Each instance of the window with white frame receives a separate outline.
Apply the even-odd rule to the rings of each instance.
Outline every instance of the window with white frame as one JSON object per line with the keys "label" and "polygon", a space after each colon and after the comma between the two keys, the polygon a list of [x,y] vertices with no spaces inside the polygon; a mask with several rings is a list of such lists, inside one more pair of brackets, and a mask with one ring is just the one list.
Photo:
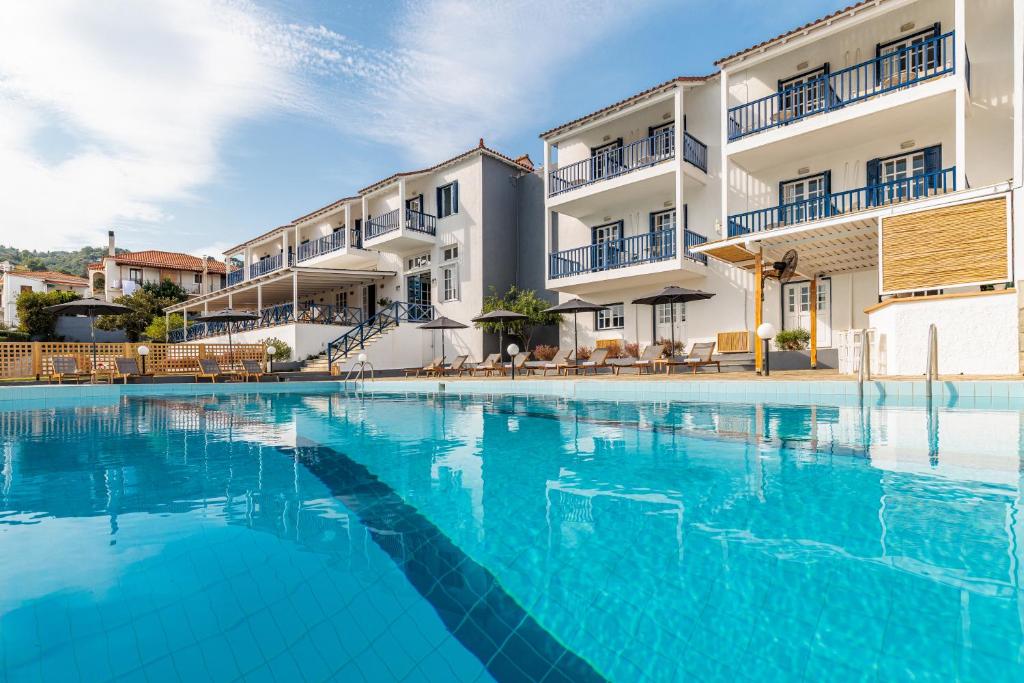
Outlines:
{"label": "window with white frame", "polygon": [[443,218],[458,213],[458,186],[457,182],[453,182],[437,188],[437,204],[438,218]]}
{"label": "window with white frame", "polygon": [[457,244],[445,246],[442,250],[442,265],[440,270],[442,285],[442,302],[459,300],[459,266],[458,262],[459,254],[459,248]]}
{"label": "window with white frame", "polygon": [[624,303],[614,303],[612,304],[606,304],[607,308],[596,313],[596,330],[620,329],[624,327]]}
{"label": "window with white frame", "polygon": [[335,293],[335,307],[340,310],[348,307],[348,295],[347,291],[339,291]]}
{"label": "window with white frame", "polygon": [[458,260],[459,256],[459,249],[458,245],[451,245],[443,248],[443,261],[446,262]]}
{"label": "window with white frame", "polygon": [[675,305],[675,322],[685,322],[685,303],[681,303],[670,304],[666,303],[657,305],[657,324],[670,324],[673,322],[672,317],[672,306]]}
{"label": "window with white frame", "polygon": [[202,273],[200,272],[196,272],[198,273],[194,273],[194,283],[197,284],[201,284],[202,282]]}
{"label": "window with white frame", "polygon": [[143,280],[143,270],[139,268],[129,268],[129,279],[137,284],[142,284]]}
{"label": "window with white frame", "polygon": [[407,271],[412,271],[425,269],[430,267],[431,263],[431,256],[430,252],[426,252],[407,259]]}

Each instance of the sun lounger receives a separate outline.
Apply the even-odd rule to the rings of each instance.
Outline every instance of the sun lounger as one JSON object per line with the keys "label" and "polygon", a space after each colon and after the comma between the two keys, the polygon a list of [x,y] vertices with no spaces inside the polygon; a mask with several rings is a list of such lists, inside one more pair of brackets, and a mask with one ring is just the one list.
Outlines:
{"label": "sun lounger", "polygon": [[80,383],[82,379],[92,379],[93,374],[89,372],[83,372],[78,369],[76,357],[70,356],[56,356],[51,359],[52,370],[49,376],[51,383],[55,378],[58,384],[62,384],[65,379],[74,379],[76,383]]}
{"label": "sun lounger", "polygon": [[200,372],[196,373],[196,379],[208,378],[215,383],[219,377],[221,380],[233,379],[241,379],[242,377],[239,373],[232,371],[224,371],[217,360],[213,359],[199,359]]}
{"label": "sun lounger", "polygon": [[564,365],[563,369],[566,375],[571,371],[586,375],[588,371],[593,371],[595,375],[598,369],[610,367],[607,362],[607,358],[610,350],[606,348],[598,348],[593,351],[589,359],[579,362],[574,365]]}
{"label": "sun lounger", "polygon": [[692,367],[693,374],[696,374],[698,368],[707,365],[715,365],[721,373],[720,362],[712,359],[712,357],[716,342],[698,342],[693,344],[690,351],[686,357],[680,359],[674,358],[666,360],[666,374],[670,373],[673,366],[681,366]]}
{"label": "sun lounger", "polygon": [[555,371],[558,375],[562,366],[569,365],[575,354],[574,350],[567,348],[559,348],[551,359],[546,361],[530,361],[526,363],[526,367],[534,372],[540,371],[542,375],[546,375],[549,370]]}
{"label": "sun lounger", "polygon": [[260,361],[252,359],[242,360],[242,372],[240,373],[244,381],[249,381],[250,378],[254,378],[258,382],[265,376],[275,377],[280,382],[280,376],[265,371]]}
{"label": "sun lounger", "polygon": [[664,345],[660,344],[652,344],[647,346],[639,358],[627,363],[616,363],[613,365],[615,373],[618,374],[624,368],[636,368],[639,374],[643,373],[645,369],[649,372],[653,372],[655,362],[662,357],[664,350]]}
{"label": "sun lounger", "polygon": [[456,375],[460,376],[469,369],[464,366],[468,358],[468,355],[459,355],[448,366],[441,368],[438,374],[441,375]]}
{"label": "sun lounger", "polygon": [[529,356],[529,352],[519,352],[512,360],[512,362],[502,364],[501,368],[501,372],[503,375],[511,373],[513,366],[518,373],[528,374],[530,370],[524,366]]}
{"label": "sun lounger", "polygon": [[436,373],[440,371],[442,367],[443,361],[443,357],[435,357],[428,365],[418,368],[408,368],[404,369],[405,375],[419,377],[421,373],[425,374],[428,376]]}
{"label": "sun lounger", "polygon": [[115,370],[113,376],[113,380],[122,379],[125,385],[130,377],[142,377],[143,375],[139,368],[138,362],[135,358],[119,357],[115,359]]}
{"label": "sun lounger", "polygon": [[490,377],[491,372],[501,372],[500,361],[500,353],[492,353],[487,356],[484,361],[473,367],[470,371],[473,375],[480,373]]}

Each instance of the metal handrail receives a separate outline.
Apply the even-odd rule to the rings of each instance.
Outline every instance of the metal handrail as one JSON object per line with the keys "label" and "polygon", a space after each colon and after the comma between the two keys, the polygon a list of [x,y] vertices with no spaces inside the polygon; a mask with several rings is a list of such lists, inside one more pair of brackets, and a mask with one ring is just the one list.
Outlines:
{"label": "metal handrail", "polygon": [[929,325],[928,332],[928,343],[926,362],[926,396],[930,404],[932,398],[933,382],[937,380],[938,376],[938,351],[937,328],[934,323]]}
{"label": "metal handrail", "polygon": [[363,317],[362,309],[356,308],[321,304],[301,305],[296,316],[291,302],[263,308],[259,312],[259,319],[226,323],[206,323],[198,322],[189,324],[188,328],[172,330],[168,334],[168,341],[178,343],[227,333],[229,329],[233,333],[288,324],[294,322],[301,323],[346,326],[356,326],[362,323]]}
{"label": "metal handrail", "polygon": [[356,327],[328,343],[327,347],[328,365],[332,367],[337,359],[344,357],[356,348],[364,348],[368,340],[397,326],[403,321],[416,322],[428,322],[434,318],[435,310],[431,304],[417,304],[405,302],[393,302],[373,316],[363,321]]}
{"label": "metal handrail", "polygon": [[300,262],[327,253],[339,250],[345,247],[346,243],[345,234],[345,230],[343,229],[299,245],[296,251],[296,260]]}

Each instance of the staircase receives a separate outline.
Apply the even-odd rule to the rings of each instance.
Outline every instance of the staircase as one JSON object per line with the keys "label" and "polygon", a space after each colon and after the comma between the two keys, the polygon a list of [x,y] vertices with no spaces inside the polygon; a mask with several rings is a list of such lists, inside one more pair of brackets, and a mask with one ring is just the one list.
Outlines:
{"label": "staircase", "polygon": [[329,366],[326,351],[316,356],[303,362],[300,368],[300,372],[309,373],[329,373]]}
{"label": "staircase", "polygon": [[[435,312],[432,305],[412,304],[404,302],[393,302],[382,310],[328,344],[326,353],[309,362],[318,364],[317,372],[329,371],[331,367],[355,357],[376,342],[402,322],[424,323],[434,319]],[[320,358],[324,359],[320,366]]]}

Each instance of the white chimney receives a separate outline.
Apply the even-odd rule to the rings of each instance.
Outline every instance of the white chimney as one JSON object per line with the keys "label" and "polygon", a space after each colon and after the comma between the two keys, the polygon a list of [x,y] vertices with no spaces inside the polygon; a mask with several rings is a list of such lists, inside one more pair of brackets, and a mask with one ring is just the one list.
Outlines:
{"label": "white chimney", "polygon": [[203,264],[202,281],[200,285],[200,294],[207,293],[212,291],[209,284],[209,263],[210,257],[203,255]]}
{"label": "white chimney", "polygon": [[108,256],[115,257],[115,239],[113,230],[108,230]]}

